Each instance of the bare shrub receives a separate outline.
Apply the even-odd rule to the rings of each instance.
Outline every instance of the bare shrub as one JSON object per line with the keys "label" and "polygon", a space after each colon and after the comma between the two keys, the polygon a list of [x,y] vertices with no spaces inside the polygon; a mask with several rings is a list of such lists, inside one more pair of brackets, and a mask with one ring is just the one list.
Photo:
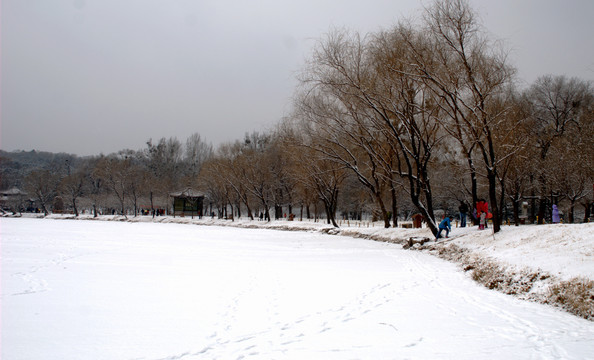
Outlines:
{"label": "bare shrub", "polygon": [[500,266],[495,263],[489,261],[485,261],[481,263],[478,262],[473,265],[474,269],[472,273],[472,279],[482,284],[486,287],[490,289],[503,290],[505,284],[507,283],[505,273]]}
{"label": "bare shrub", "polygon": [[561,282],[554,285],[550,288],[548,299],[549,303],[560,306],[570,313],[590,320],[594,320],[594,282],[588,279],[576,277],[570,280]]}

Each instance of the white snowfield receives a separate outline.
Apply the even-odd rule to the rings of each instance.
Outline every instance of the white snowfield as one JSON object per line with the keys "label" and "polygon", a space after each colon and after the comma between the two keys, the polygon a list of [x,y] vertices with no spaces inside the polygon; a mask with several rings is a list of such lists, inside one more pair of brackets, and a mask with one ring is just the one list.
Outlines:
{"label": "white snowfield", "polygon": [[[402,250],[402,245],[319,233],[145,222],[67,221],[45,219],[1,218],[0,225],[2,263],[1,354],[2,360],[37,359],[49,360],[88,359],[448,359],[594,359],[594,323],[548,306],[521,300],[481,287],[454,264],[422,252]],[[551,263],[551,271],[592,278],[593,249],[572,238],[582,236],[592,244],[592,225],[551,226],[551,238],[540,239],[544,244],[555,242],[555,252],[539,252],[539,242],[528,230],[516,230],[519,235],[502,235],[503,243],[489,244],[485,234],[474,229],[453,229],[459,243],[473,239],[477,251],[494,246],[501,250],[496,253],[510,262]],[[368,228],[368,233],[380,232],[393,237],[414,235],[416,230],[391,230]],[[565,263],[570,253],[580,254],[569,267]]]}

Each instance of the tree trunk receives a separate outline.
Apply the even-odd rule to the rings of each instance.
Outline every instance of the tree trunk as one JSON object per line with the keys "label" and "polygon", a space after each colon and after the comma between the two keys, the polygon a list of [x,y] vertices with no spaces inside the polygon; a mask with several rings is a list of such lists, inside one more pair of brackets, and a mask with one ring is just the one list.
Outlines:
{"label": "tree trunk", "polygon": [[327,217],[327,223],[332,225],[337,228],[339,227],[335,219],[335,209],[333,205],[325,202],[325,209]]}
{"label": "tree trunk", "polygon": [[152,216],[154,219],[155,215],[155,212],[153,200],[153,191],[150,191],[150,200]]}
{"label": "tree trunk", "polygon": [[383,201],[379,192],[375,192],[375,196],[381,211],[384,222],[384,227],[386,228],[390,228],[390,218],[386,209]]}
{"label": "tree trunk", "polygon": [[80,216],[79,215],[78,210],[76,204],[76,198],[73,198],[72,201],[73,209],[76,217]]}
{"label": "tree trunk", "polygon": [[[538,224],[544,224],[546,213],[546,209],[548,204],[548,200],[546,196],[547,192],[546,183],[546,179],[543,173],[539,178],[540,184],[541,184],[541,188],[539,196],[540,196],[538,211]],[[541,159],[544,160],[544,157]]]}
{"label": "tree trunk", "polygon": [[581,204],[584,206],[584,218],[583,222],[585,223],[589,222],[589,219],[591,215],[590,209],[591,205],[590,202],[587,201]]}
{"label": "tree trunk", "polygon": [[424,218],[426,221],[427,225],[431,231],[434,236],[437,236],[438,230],[437,224],[436,224],[433,213],[428,211],[425,207],[421,206],[418,200],[417,199],[415,204],[415,200],[413,200],[413,203]]}
{"label": "tree trunk", "polygon": [[512,202],[513,202],[513,208],[514,216],[515,226],[519,226],[520,222],[519,215],[520,199],[514,198]]}
{"label": "tree trunk", "polygon": [[570,200],[569,218],[569,223],[574,223],[574,216],[575,204],[575,200]]}
{"label": "tree trunk", "polygon": [[398,227],[398,218],[397,214],[398,212],[396,191],[394,187],[392,186],[391,190],[392,202],[392,215],[393,227],[396,228]]}
{"label": "tree trunk", "polygon": [[237,209],[237,218],[240,219],[241,219],[241,204],[238,200],[236,204],[235,205],[235,206]]}
{"label": "tree trunk", "polygon": [[474,210],[478,201],[478,189],[476,171],[471,155],[467,154],[467,161],[469,166],[471,182],[471,187],[472,205],[470,209],[470,215],[474,225],[478,225],[479,219],[474,215],[473,208]]}
{"label": "tree trunk", "polygon": [[500,184],[501,190],[499,202],[499,210],[500,214],[499,218],[500,220],[500,224],[503,224],[505,210],[506,206],[505,197],[505,185],[503,181],[501,181]]}
{"label": "tree trunk", "polygon": [[489,170],[487,176],[489,184],[489,196],[491,204],[492,210],[493,232],[496,233],[501,230],[501,223],[499,211],[498,206],[498,201],[496,191],[496,174],[494,170]]}
{"label": "tree trunk", "polygon": [[338,190],[335,186],[330,192],[329,196],[324,195],[322,199],[324,203],[326,211],[328,224],[332,224],[335,227],[339,227],[336,221],[336,212],[338,197]]}
{"label": "tree trunk", "polygon": [[248,210],[248,216],[250,220],[254,220],[253,214],[251,209],[248,203],[246,201],[247,212]]}

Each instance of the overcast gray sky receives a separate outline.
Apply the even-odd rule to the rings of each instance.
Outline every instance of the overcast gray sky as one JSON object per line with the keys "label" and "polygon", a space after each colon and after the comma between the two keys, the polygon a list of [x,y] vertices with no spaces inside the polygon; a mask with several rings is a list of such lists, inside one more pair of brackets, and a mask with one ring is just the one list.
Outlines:
{"label": "overcast gray sky", "polygon": [[[332,27],[345,27],[365,33],[389,27],[405,16],[418,15],[422,2],[413,0],[124,0],[1,0],[1,150],[38,150],[89,155],[107,154],[126,148],[137,150],[145,147],[146,140],[174,136],[183,141],[195,131],[214,145],[242,138],[245,132],[268,130],[290,111],[290,98],[296,86],[295,76],[308,56],[314,42]],[[508,0],[488,1],[470,0],[494,39],[502,39],[511,51],[510,60],[518,69],[520,77],[527,85],[543,74],[561,74],[594,80],[594,0]]]}

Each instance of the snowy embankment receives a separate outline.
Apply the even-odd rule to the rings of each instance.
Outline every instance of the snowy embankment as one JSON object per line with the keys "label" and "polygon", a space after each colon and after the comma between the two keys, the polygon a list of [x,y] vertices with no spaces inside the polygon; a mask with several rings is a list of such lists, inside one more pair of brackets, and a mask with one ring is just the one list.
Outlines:
{"label": "snowy embankment", "polygon": [[[480,231],[474,226],[463,228],[454,227],[450,239],[438,243],[430,242],[421,246],[415,245],[412,249],[426,251],[441,258],[458,263],[475,280],[489,288],[524,299],[557,306],[573,314],[594,321],[594,223],[577,224],[503,226],[500,233],[494,235],[491,229]],[[141,216],[137,217],[103,216],[97,219],[116,221],[173,223],[301,231],[312,231],[401,244],[405,246],[410,238],[433,239],[429,229],[394,228],[386,229],[379,223],[343,221],[339,230],[321,221],[289,221],[283,220],[270,222],[246,219],[224,220],[210,218],[170,217],[159,217]],[[52,215],[48,218],[70,219],[74,216]],[[94,219],[90,216],[80,216],[79,219]]]}
{"label": "snowy embankment", "polygon": [[[0,227],[2,249],[2,359],[62,360],[77,359],[340,359],[495,359],[585,359],[594,354],[594,323],[548,306],[522,300],[480,287],[454,264],[421,251],[406,251],[398,244],[322,234],[330,228],[319,224],[297,226],[320,231],[296,232],[214,226],[193,226],[152,222],[149,217],[125,221],[70,221],[1,218]],[[423,236],[413,230],[366,228],[357,233],[397,242],[399,236]],[[160,218],[161,222],[192,222],[187,219]],[[261,224],[285,229],[297,225]],[[452,242],[475,236],[469,229],[468,234]]]}

